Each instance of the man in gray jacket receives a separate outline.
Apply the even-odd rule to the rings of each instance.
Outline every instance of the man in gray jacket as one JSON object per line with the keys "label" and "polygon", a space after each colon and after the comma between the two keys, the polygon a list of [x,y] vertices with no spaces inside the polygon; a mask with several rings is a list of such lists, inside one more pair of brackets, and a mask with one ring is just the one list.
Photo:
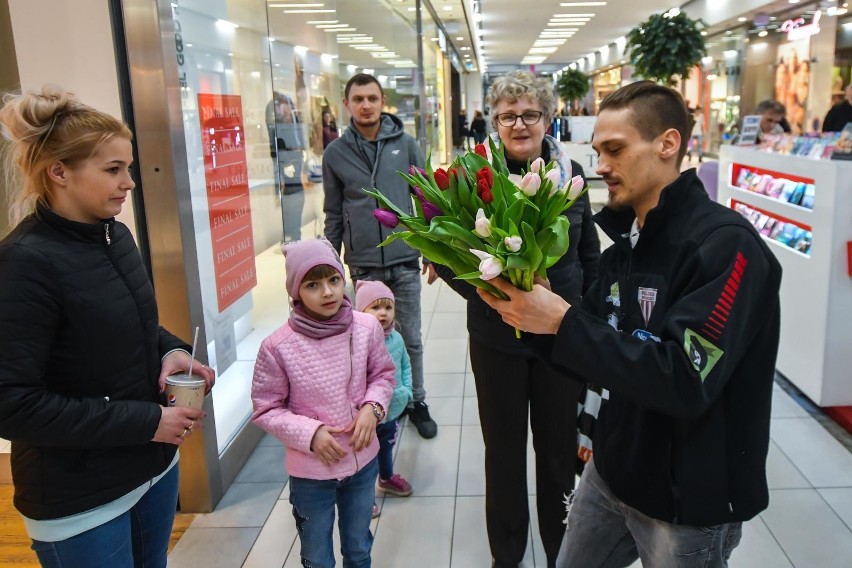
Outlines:
{"label": "man in gray jacket", "polygon": [[423,352],[421,333],[421,308],[420,253],[400,240],[384,247],[377,247],[392,232],[374,218],[373,211],[380,206],[376,199],[363,192],[364,188],[376,188],[402,209],[412,212],[411,198],[407,183],[397,172],[408,172],[410,166],[423,167],[424,159],[414,138],[405,133],[400,118],[382,111],[386,101],[382,87],[374,76],[361,73],[352,77],[346,84],[343,103],[351,116],[350,127],[324,150],[323,161],[325,235],[339,253],[343,244],[344,259],[353,280],[376,280],[384,282],[394,293],[397,320],[411,360],[413,400],[407,414],[423,438],[436,436],[437,428],[424,401]]}

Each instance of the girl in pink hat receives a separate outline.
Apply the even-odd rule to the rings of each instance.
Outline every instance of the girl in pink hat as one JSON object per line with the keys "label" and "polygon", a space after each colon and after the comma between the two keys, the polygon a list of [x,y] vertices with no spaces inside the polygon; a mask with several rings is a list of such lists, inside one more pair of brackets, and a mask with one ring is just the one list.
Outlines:
{"label": "girl in pink hat", "polygon": [[289,321],[263,341],[257,358],[252,386],[253,422],[280,440],[287,449],[286,467],[290,478],[290,499],[301,543],[301,559],[305,566],[335,566],[332,533],[337,507],[344,566],[370,567],[373,537],[369,528],[378,468],[376,457],[379,449],[375,426],[385,417],[394,385],[394,366],[384,342],[384,333],[376,318],[353,310],[344,293],[344,269],[337,254],[325,239],[314,239],[285,245],[286,285],[293,306]]}
{"label": "girl in pink hat", "polygon": [[[356,310],[376,317],[384,328],[386,346],[396,367],[394,390],[386,418],[376,428],[379,441],[378,465],[379,471],[378,489],[385,493],[403,497],[412,495],[412,488],[409,482],[400,475],[393,472],[393,448],[397,437],[398,420],[413,397],[411,365],[404,341],[400,333],[395,330],[395,298],[390,288],[380,281],[359,280],[356,285]],[[380,512],[378,506],[373,504],[373,517],[378,516]]]}

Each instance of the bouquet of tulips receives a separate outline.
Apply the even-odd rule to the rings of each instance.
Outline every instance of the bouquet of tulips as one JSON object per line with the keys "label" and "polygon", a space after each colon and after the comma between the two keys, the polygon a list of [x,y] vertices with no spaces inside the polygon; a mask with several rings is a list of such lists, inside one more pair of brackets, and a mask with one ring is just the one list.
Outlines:
{"label": "bouquet of tulips", "polygon": [[509,174],[502,151],[489,137],[488,145],[478,144],[473,152],[457,157],[448,169],[432,170],[427,159],[425,170],[412,166],[407,173],[399,172],[409,183],[416,214],[407,215],[376,190],[365,190],[384,206],[374,211],[374,216],[386,227],[404,229],[390,235],[380,246],[401,238],[410,246],[421,251],[426,258],[450,268],[458,279],[463,279],[500,297],[506,297],[487,281],[502,274],[517,287],[528,291],[532,289],[535,275],[546,278],[546,272],[569,248],[569,221],[563,214],[587,189],[581,177],[576,175],[562,186],[559,166],[554,162],[547,164],[540,158],[530,163],[523,176]]}

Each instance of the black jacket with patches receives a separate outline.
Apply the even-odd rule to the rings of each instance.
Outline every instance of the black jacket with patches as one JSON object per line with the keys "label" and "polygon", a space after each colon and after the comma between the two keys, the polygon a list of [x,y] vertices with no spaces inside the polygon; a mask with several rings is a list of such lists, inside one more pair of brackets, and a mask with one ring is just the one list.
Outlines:
{"label": "black jacket with patches", "polygon": [[85,511],[114,500],[163,472],[175,456],[176,446],[152,442],[161,417],[161,398],[157,385],[162,356],[172,349],[190,347],[159,326],[154,291],[130,232],[124,225],[111,219],[94,225],[67,220],[41,207],[0,243],[0,436],[12,441],[12,472],[15,489],[14,504],[21,513],[35,520],[55,519]]}
{"label": "black jacket with patches", "polygon": [[769,505],[765,468],[769,439],[771,395],[779,337],[779,293],[781,266],[753,227],[737,213],[710,200],[691,169],[662,191],[658,205],[649,212],[635,248],[631,248],[628,235],[635,216],[632,211],[615,212],[606,207],[595,219],[615,243],[602,254],[598,280],[579,305],[568,309],[556,336],[530,336],[527,343],[568,375],[594,382],[610,390],[610,399],[601,409],[594,436],[594,459],[597,470],[618,498],[650,517],[673,523],[701,526],[749,520]]}

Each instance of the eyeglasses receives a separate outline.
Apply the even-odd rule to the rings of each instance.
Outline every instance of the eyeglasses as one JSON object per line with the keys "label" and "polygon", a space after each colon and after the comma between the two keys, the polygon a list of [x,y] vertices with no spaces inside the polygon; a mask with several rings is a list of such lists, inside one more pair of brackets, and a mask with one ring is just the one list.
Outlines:
{"label": "eyeglasses", "polygon": [[516,123],[517,119],[520,118],[525,126],[529,126],[537,124],[541,119],[544,113],[540,111],[527,111],[520,115],[512,113],[503,113],[496,115],[497,120],[500,125],[504,127],[513,127]]}

